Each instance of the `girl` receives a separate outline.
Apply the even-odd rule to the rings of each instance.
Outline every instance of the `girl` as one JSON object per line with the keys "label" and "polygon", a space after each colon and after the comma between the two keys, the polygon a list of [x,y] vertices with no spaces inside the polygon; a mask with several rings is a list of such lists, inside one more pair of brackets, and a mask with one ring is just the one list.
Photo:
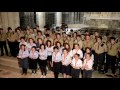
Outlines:
{"label": "girl", "polygon": [[39,52],[39,65],[41,70],[41,74],[42,74],[41,78],[46,78],[47,70],[46,71],[47,59],[47,52],[46,48],[44,44],[41,44]]}
{"label": "girl", "polygon": [[31,49],[29,56],[29,68],[32,70],[32,74],[35,74],[36,73],[37,65],[38,52],[36,51],[36,47],[34,45]]}
{"label": "girl", "polygon": [[83,72],[83,78],[91,78],[92,76],[92,72],[93,60],[91,58],[91,54],[90,53],[86,53],[85,60],[84,58],[83,64],[83,68],[82,66]]}
{"label": "girl", "polygon": [[76,55],[75,53],[73,59],[71,63],[72,68],[71,73],[72,78],[79,78],[80,74],[80,68],[82,68],[82,60],[79,59],[80,55],[76,53]]}
{"label": "girl", "polygon": [[47,61],[48,69],[51,70],[52,70],[51,66],[52,62],[52,58],[53,48],[52,44],[50,40],[47,40],[46,45],[48,47],[46,47],[48,55],[47,57]]}
{"label": "girl", "polygon": [[60,72],[61,66],[61,61],[62,59],[60,51],[59,53],[59,48],[55,46],[53,49],[54,49],[54,51],[52,55],[52,63],[54,75],[55,79],[56,77],[57,79]]}
{"label": "girl", "polygon": [[29,54],[28,50],[27,50],[25,45],[23,43],[20,47],[19,53],[17,57],[20,62],[20,67],[22,67],[22,75],[25,74],[26,75],[27,74],[27,70],[29,66],[28,62],[28,58]]}
{"label": "girl", "polygon": [[63,50],[62,59],[62,68],[63,78],[68,78],[70,74],[70,68],[71,58],[68,52],[68,49],[64,48]]}

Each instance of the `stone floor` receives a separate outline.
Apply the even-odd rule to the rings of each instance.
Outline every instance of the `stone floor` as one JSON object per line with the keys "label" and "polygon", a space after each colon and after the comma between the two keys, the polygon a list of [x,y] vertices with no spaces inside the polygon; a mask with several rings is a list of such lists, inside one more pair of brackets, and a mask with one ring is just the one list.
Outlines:
{"label": "stone floor", "polygon": [[[36,74],[32,75],[30,70],[28,70],[28,74],[26,75],[21,75],[21,69],[18,71],[17,72],[13,70],[9,70],[4,68],[1,66],[0,67],[0,78],[40,78],[41,74],[39,69]],[[100,74],[97,72],[93,72],[93,74],[92,78],[114,78],[112,77],[110,77],[108,74],[108,76],[104,74]],[[48,71],[47,74],[46,78],[54,78],[53,73],[52,71]],[[62,74],[59,74],[59,78],[62,78]],[[120,77],[114,77],[115,78],[120,78]],[[71,78],[71,77],[70,76],[70,78]],[[80,78],[81,78],[81,77],[80,76]]]}
{"label": "stone floor", "polygon": [[[35,75],[33,75],[31,74],[31,70],[28,70],[28,74],[26,75],[21,75],[21,70],[19,67],[18,69],[14,68],[10,68],[6,66],[2,65],[0,65],[0,78],[40,78],[41,77],[41,73],[39,69]],[[120,78],[120,76],[115,77],[111,77],[110,75],[110,71],[108,74],[109,75],[103,74],[101,74],[97,72],[93,72],[92,78]],[[54,78],[53,73],[52,71],[47,71],[47,75],[46,78]],[[63,78],[61,73],[60,75],[59,73],[59,78]],[[80,77],[81,79],[81,74]]]}

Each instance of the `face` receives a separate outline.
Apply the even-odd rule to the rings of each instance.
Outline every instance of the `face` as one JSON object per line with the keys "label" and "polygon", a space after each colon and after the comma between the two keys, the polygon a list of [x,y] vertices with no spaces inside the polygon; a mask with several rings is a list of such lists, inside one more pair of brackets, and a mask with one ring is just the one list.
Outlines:
{"label": "face", "polygon": [[90,40],[90,36],[86,36],[86,40]]}
{"label": "face", "polygon": [[75,45],[75,49],[79,49],[79,46],[77,45]]}
{"label": "face", "polygon": [[81,34],[79,30],[77,33],[79,36]]}
{"label": "face", "polygon": [[40,39],[37,41],[41,44],[42,44],[42,40]]}
{"label": "face", "polygon": [[75,60],[76,59],[79,59],[78,55],[74,55]]}
{"label": "face", "polygon": [[44,49],[44,45],[43,46],[42,44],[41,49]]}
{"label": "face", "polygon": [[28,35],[30,33],[28,29],[26,32]]}
{"label": "face", "polygon": [[51,44],[51,42],[48,42],[48,46],[52,45]]}
{"label": "face", "polygon": [[60,47],[60,43],[57,43],[57,46]]}
{"label": "face", "polygon": [[80,40],[80,37],[77,37],[77,40]]}
{"label": "face", "polygon": [[30,39],[30,43],[33,43],[33,41],[34,40]]}
{"label": "face", "polygon": [[25,46],[22,46],[21,49],[24,50],[25,48]]}
{"label": "face", "polygon": [[111,39],[111,44],[114,44],[115,42],[115,40],[113,39]]}
{"label": "face", "polygon": [[86,53],[90,53],[90,49],[86,49]]}
{"label": "face", "polygon": [[24,42],[26,40],[22,39],[21,38],[21,42]]}
{"label": "face", "polygon": [[95,32],[95,36],[98,36],[100,34],[97,32]]}
{"label": "face", "polygon": [[12,30],[12,29],[10,29],[9,31],[11,34]]}
{"label": "face", "polygon": [[39,35],[41,36],[41,33],[39,31],[38,34]]}
{"label": "face", "polygon": [[99,38],[97,38],[97,42],[100,43],[101,43],[101,39]]}
{"label": "face", "polygon": [[58,49],[55,48],[54,51],[56,54],[58,51]]}
{"label": "face", "polygon": [[90,58],[90,55],[88,54],[86,54],[86,58]]}
{"label": "face", "polygon": [[17,33],[20,33],[20,30],[17,30]]}
{"label": "face", "polygon": [[76,35],[78,34],[74,33],[74,37],[78,36]]}
{"label": "face", "polygon": [[60,36],[61,35],[57,34],[57,38],[60,38]]}
{"label": "face", "polygon": [[33,53],[35,50],[35,48],[32,48]]}
{"label": "face", "polygon": [[69,48],[69,45],[66,44],[65,47],[68,48]]}
{"label": "face", "polygon": [[67,54],[67,51],[65,50],[64,49],[63,54]]}

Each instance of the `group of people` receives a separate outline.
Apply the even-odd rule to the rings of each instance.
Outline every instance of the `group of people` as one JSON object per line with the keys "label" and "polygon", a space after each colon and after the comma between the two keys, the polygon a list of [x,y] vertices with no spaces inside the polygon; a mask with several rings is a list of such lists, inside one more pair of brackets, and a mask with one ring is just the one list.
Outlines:
{"label": "group of people", "polygon": [[[0,30],[0,44],[1,56],[5,55],[4,54],[4,50],[2,49],[5,49],[6,55],[9,56],[17,57],[19,62],[19,66],[22,67],[22,74],[26,75],[27,73],[27,69],[31,69],[32,74],[35,74],[37,71],[39,67],[42,75],[41,78],[45,78],[48,70],[46,68],[48,67],[49,70],[53,71],[55,79],[56,78],[58,78],[60,72],[63,76],[65,78],[71,77],[70,76],[73,78],[79,78],[80,75],[83,78],[92,78],[92,74],[93,70],[98,72],[101,73],[107,73],[110,67],[112,71],[112,75],[115,76],[116,74],[116,65],[119,63],[116,61],[120,59],[120,38],[118,37],[111,36],[107,35],[100,35],[97,31],[92,34],[91,34],[87,31],[84,32],[86,33],[81,33],[80,30],[76,31],[71,30],[69,34],[66,34],[62,28],[58,30],[57,31],[46,27],[44,31],[42,31],[37,28],[27,28],[26,30],[22,30],[20,29],[22,28],[18,27],[13,31],[9,26],[7,34],[1,27]],[[10,55],[9,55],[7,47],[7,43],[8,44],[10,51]]]}

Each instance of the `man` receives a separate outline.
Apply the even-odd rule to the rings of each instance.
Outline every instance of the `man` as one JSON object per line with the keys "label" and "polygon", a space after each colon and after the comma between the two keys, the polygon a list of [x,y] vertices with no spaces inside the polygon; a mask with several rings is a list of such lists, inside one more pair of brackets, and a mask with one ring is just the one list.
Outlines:
{"label": "man", "polygon": [[8,56],[8,51],[6,42],[7,38],[7,36],[5,32],[4,33],[3,28],[0,28],[0,43],[1,55],[2,57],[4,54],[4,48],[7,56]]}
{"label": "man", "polygon": [[112,75],[115,76],[116,72],[116,65],[115,67],[116,61],[116,56],[118,55],[119,45],[119,44],[114,41],[116,40],[115,37],[111,37],[110,39],[110,43],[107,44],[107,49],[108,47],[107,54],[106,62],[105,73],[109,72],[108,71],[108,67],[110,63],[111,65]]}
{"label": "man", "polygon": [[93,49],[95,51],[94,58],[94,70],[97,70],[97,66],[98,67],[98,71],[101,73],[103,65],[104,65],[105,57],[105,52],[107,52],[107,45],[106,44],[102,42],[102,37],[100,36],[98,37],[97,38],[97,42],[94,44]]}

